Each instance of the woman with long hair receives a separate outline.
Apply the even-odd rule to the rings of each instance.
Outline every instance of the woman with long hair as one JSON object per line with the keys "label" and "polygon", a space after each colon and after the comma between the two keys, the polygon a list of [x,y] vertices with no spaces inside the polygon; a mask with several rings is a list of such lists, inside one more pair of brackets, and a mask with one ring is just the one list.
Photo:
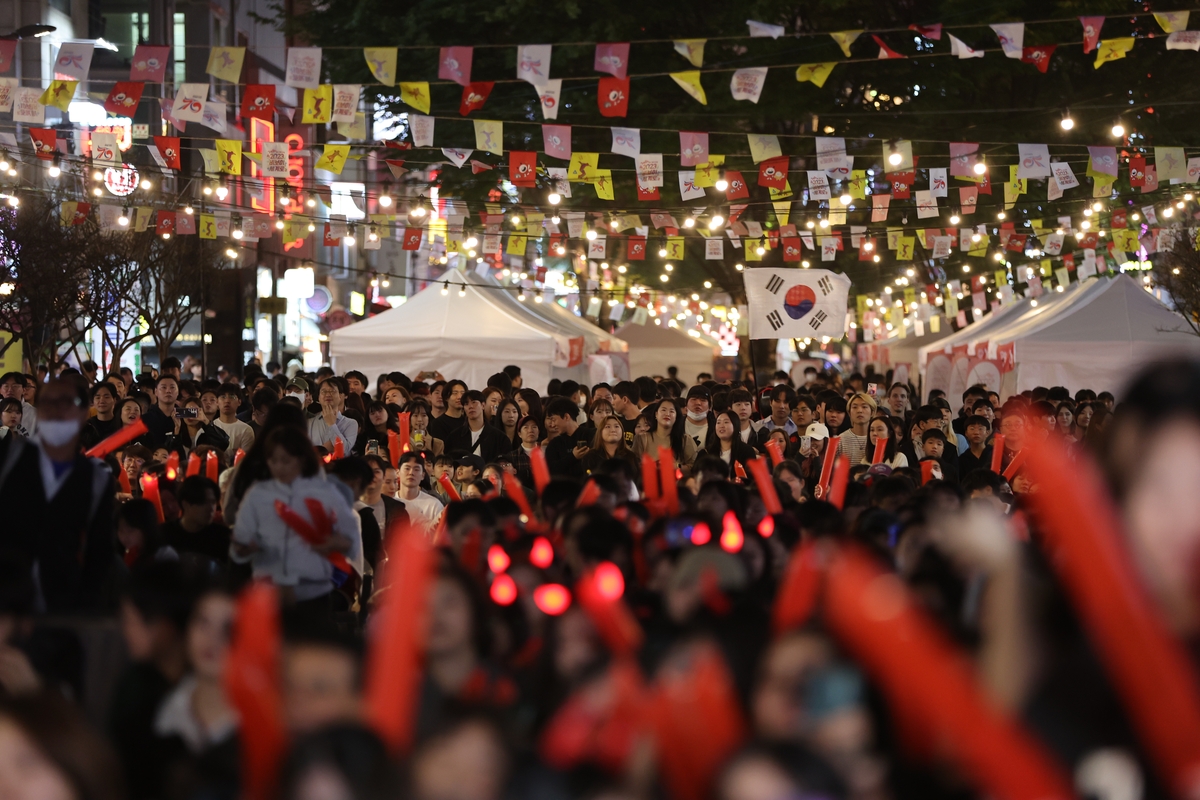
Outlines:
{"label": "woman with long hair", "polygon": [[526,415],[519,420],[516,426],[519,442],[515,449],[504,457],[513,467],[522,484],[527,487],[534,487],[530,454],[538,447],[542,434],[542,427],[536,418]]}
{"label": "woman with long hair", "polygon": [[759,456],[754,448],[742,441],[739,434],[740,420],[737,414],[729,410],[725,410],[716,415],[714,430],[715,437],[711,438],[702,452],[707,455],[718,457],[732,468],[735,462],[740,463],[746,470],[746,462]]}
{"label": "woman with long hair", "polygon": [[233,475],[222,498],[222,514],[225,524],[232,526],[235,522],[239,507],[246,493],[254,482],[267,479],[271,476],[266,464],[265,443],[268,436],[277,429],[283,427],[294,428],[307,435],[307,422],[303,409],[292,403],[281,402],[271,408],[255,441],[240,463],[233,468]]}
{"label": "woman with long hair", "polygon": [[505,395],[500,389],[494,386],[488,386],[482,391],[483,399],[483,408],[485,420],[490,422],[498,410],[500,402],[504,399]]}
{"label": "woman with long hair", "polygon": [[[266,437],[262,448],[270,478],[255,482],[246,493],[239,510],[231,544],[231,556],[236,563],[251,563],[254,578],[268,580],[277,586],[287,601],[302,604],[314,611],[337,611],[332,595],[335,589],[333,567],[327,555],[340,552],[361,576],[363,569],[363,550],[357,515],[333,482],[325,480],[313,445],[306,433],[288,425],[275,430]],[[279,511],[281,504],[310,524],[315,522],[309,504],[314,500],[324,508],[326,516],[332,520],[332,529],[322,543],[312,544],[300,535]]]}
{"label": "woman with long hair", "polygon": [[677,467],[688,473],[695,460],[697,451],[694,440],[685,435],[685,425],[683,416],[676,401],[671,399],[664,399],[648,407],[650,432],[635,437],[633,452],[639,457],[644,453],[649,453],[656,461],[661,447],[669,447],[673,454]]}
{"label": "woman with long hair", "polygon": [[1059,403],[1056,409],[1055,420],[1055,430],[1064,437],[1073,441],[1078,440],[1075,421],[1075,409],[1074,404],[1068,401],[1064,401]]}
{"label": "woman with long hair", "polygon": [[430,405],[424,398],[416,397],[409,402],[410,447],[416,451],[428,451],[429,456],[436,457],[442,454],[444,450],[444,441],[433,436],[428,430],[428,426],[432,417],[432,410]]}
{"label": "woman with long hair", "polygon": [[504,398],[498,403],[496,412],[488,423],[502,431],[513,448],[519,446],[519,442],[517,430],[517,424],[522,415],[520,407],[516,400],[509,398]]}
{"label": "woman with long hair", "polygon": [[370,453],[388,453],[389,431],[399,431],[395,413],[386,403],[376,400],[371,400],[367,406],[367,424],[361,427],[353,450],[355,454],[366,455],[370,446]]}
{"label": "woman with long hair", "polygon": [[544,416],[544,412],[541,397],[536,390],[529,388],[523,388],[517,391],[515,398],[521,410],[522,416],[531,416],[538,420],[539,425],[543,424]]}
{"label": "woman with long hair", "polygon": [[908,466],[907,458],[904,453],[899,452],[894,430],[887,416],[877,415],[872,418],[868,426],[868,442],[866,452],[861,464],[870,464],[873,457],[877,441],[881,439],[886,440],[884,459],[884,463],[893,469],[897,469]]}
{"label": "woman with long hair", "polygon": [[118,554],[125,566],[131,569],[136,565],[156,560],[175,560],[179,557],[175,550],[167,545],[158,523],[157,510],[151,501],[144,499],[133,499],[124,503],[118,508],[116,516],[116,531],[119,550]]}
{"label": "woman with long hair", "polygon": [[606,461],[615,458],[627,461],[632,465],[636,465],[639,461],[632,451],[625,445],[624,429],[621,419],[610,414],[599,424],[589,453],[583,458],[582,465],[585,472],[589,474]]}

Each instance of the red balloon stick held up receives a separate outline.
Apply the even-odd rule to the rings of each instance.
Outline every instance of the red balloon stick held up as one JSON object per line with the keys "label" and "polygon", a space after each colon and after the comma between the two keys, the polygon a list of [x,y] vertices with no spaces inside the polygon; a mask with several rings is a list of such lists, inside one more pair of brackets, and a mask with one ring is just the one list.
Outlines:
{"label": "red balloon stick held up", "polygon": [[139,419],[106,438],[84,453],[88,457],[103,458],[149,431],[143,419]]}

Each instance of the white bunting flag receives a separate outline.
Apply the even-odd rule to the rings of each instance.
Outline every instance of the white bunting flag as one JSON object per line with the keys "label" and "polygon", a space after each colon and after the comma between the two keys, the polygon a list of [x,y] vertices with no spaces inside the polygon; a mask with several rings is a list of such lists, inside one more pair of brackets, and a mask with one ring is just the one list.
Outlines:
{"label": "white bunting flag", "polygon": [[274,178],[289,178],[289,160],[287,143],[281,142],[262,142],[261,147],[261,171],[263,176]]}
{"label": "white bunting flag", "polygon": [[361,91],[361,85],[354,85],[334,84],[333,89],[333,103],[331,119],[336,123],[354,123]]}
{"label": "white bunting flag", "polygon": [[948,197],[948,189],[947,168],[930,168],[929,173],[929,191],[933,197]]}
{"label": "white bunting flag", "polygon": [[289,86],[296,88],[316,89],[320,86],[322,51],[320,47],[290,47],[287,52],[286,72],[285,83]]}
{"label": "white bunting flag", "polygon": [[952,34],[947,34],[951,45],[951,54],[956,56],[960,59],[977,58],[982,58],[986,55],[982,49],[978,50],[972,49]]}
{"label": "white bunting flag", "polygon": [[69,42],[61,45],[54,66],[54,77],[58,80],[68,80],[83,81],[87,78],[94,51],[93,43]]}
{"label": "white bunting flag", "polygon": [[[121,153],[119,149],[117,134],[113,133],[94,132],[90,134],[91,142],[91,156],[95,164],[102,166],[119,166],[121,162]],[[150,147],[153,152],[158,148]]]}
{"label": "white bunting flag", "polygon": [[829,184],[828,177],[824,171],[816,170],[809,170],[807,174],[809,189],[809,201],[827,200],[831,200],[831,192]]}
{"label": "white bunting flag", "polygon": [[917,190],[915,194],[918,219],[924,219],[938,216],[937,200],[929,190]]}
{"label": "white bunting flag", "polygon": [[1006,24],[995,24],[989,25],[996,34],[1006,57],[1020,60],[1023,54],[1023,45],[1024,23],[1008,23]]}
{"label": "white bunting flag", "polygon": [[636,159],[640,152],[641,138],[640,129],[616,127],[611,127],[611,133],[612,141],[611,152]]}
{"label": "white bunting flag", "polygon": [[528,82],[537,87],[542,87],[548,82],[549,78],[552,45],[545,44],[543,45],[522,45],[518,47],[517,60],[517,78]]}
{"label": "white bunting flag", "polygon": [[731,79],[731,92],[734,100],[748,100],[756,105],[762,93],[768,71],[766,67],[741,69],[735,71]]}
{"label": "white bunting flag", "polygon": [[435,121],[433,117],[409,113],[408,118],[412,142],[415,147],[432,147],[434,138],[434,127]]}
{"label": "white bunting flag", "polygon": [[749,31],[750,38],[770,38],[777,39],[785,34],[785,27],[752,20],[746,20]]}
{"label": "white bunting flag", "polygon": [[706,238],[705,256],[706,260],[720,260],[724,258],[723,239],[719,237]]}
{"label": "white bunting flag", "polygon": [[693,170],[680,170],[678,173],[678,180],[681,197],[683,201],[698,199],[705,197],[705,190],[695,186],[695,178],[696,172]]}
{"label": "white bunting flag", "polygon": [[172,116],[181,121],[202,123],[208,88],[208,83],[183,83],[179,85],[172,109]]}
{"label": "white bunting flag", "polygon": [[15,92],[18,86],[17,78],[0,78],[0,112],[7,113],[12,111],[13,107]]}
{"label": "white bunting flag", "polygon": [[470,149],[443,148],[442,149],[443,154],[457,167],[461,168],[466,161],[474,151]]}
{"label": "white bunting flag", "polygon": [[1018,147],[1019,155],[1017,178],[1046,178],[1051,177],[1050,160],[1047,144],[1031,144],[1019,143]]}
{"label": "white bunting flag", "polygon": [[1051,167],[1052,175],[1055,182],[1061,190],[1076,187],[1079,183],[1069,164],[1064,162],[1052,162]]}
{"label": "white bunting flag", "polygon": [[636,159],[636,172],[638,184],[645,188],[663,187],[664,183],[663,154],[640,154]]}
{"label": "white bunting flag", "polygon": [[562,83],[562,79],[550,79],[535,87],[538,93],[544,120],[557,120]]}

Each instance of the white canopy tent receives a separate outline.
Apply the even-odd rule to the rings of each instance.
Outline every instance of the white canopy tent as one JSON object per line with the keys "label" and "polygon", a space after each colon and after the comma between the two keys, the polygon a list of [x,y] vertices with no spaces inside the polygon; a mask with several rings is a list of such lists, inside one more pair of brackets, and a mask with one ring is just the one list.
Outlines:
{"label": "white canopy tent", "polygon": [[530,315],[515,314],[499,297],[500,291],[463,283],[452,280],[445,295],[441,283],[434,283],[401,305],[362,321],[330,333],[331,366],[339,373],[356,368],[372,379],[379,374],[398,370],[415,377],[421,371],[439,371],[448,378],[461,378],[471,387],[483,387],[489,377],[511,363],[521,367],[525,385],[542,390],[551,378],[587,380],[586,359],[571,359],[570,334]]}
{"label": "white canopy tent", "polygon": [[677,328],[653,323],[642,325],[627,323],[615,332],[629,345],[629,362],[630,373],[632,377],[666,375],[670,366],[676,367],[683,383],[690,386],[700,372],[713,373],[714,358],[720,355],[720,348],[702,338],[694,338]]}
{"label": "white canopy tent", "polygon": [[1180,316],[1159,302],[1129,275],[1119,274],[1112,277],[1092,278],[1060,294],[1044,296],[1036,303],[1027,300],[1020,314],[1007,315],[1002,324],[989,330],[977,330],[962,342],[976,355],[955,359],[950,390],[982,381],[997,386],[1002,398],[1039,386],[1063,385],[1073,392],[1082,388],[1117,391],[1126,384],[1139,366],[1153,360],[1181,354],[1200,358],[1200,339]]}
{"label": "white canopy tent", "polygon": [[[626,354],[629,348],[626,342],[554,302],[537,302],[535,295],[523,302],[517,299],[514,289],[505,288],[492,276],[482,276],[473,271],[468,271],[465,276],[467,282],[482,287],[489,287],[490,295],[516,316],[530,315],[540,323],[562,329],[565,335],[573,338],[583,336],[585,362],[593,360],[597,356],[608,360],[614,380],[624,380],[629,378],[628,358]],[[588,380],[593,383],[600,381]]]}

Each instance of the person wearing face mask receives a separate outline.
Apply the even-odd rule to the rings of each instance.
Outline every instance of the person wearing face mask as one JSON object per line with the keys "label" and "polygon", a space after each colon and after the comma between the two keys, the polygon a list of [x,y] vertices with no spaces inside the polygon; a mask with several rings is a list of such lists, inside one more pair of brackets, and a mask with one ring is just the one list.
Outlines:
{"label": "person wearing face mask", "polygon": [[711,394],[707,388],[701,385],[695,385],[689,389],[686,398],[686,405],[685,434],[691,438],[695,444],[698,451],[705,449],[715,436],[713,430],[715,423],[715,416],[710,412],[711,402]]}
{"label": "person wearing face mask", "polygon": [[311,402],[309,392],[309,387],[307,381],[300,377],[296,377],[286,384],[285,397],[293,397],[299,402],[302,409],[307,409]]}
{"label": "person wearing face mask", "polygon": [[0,508],[5,509],[6,524],[0,527],[0,550],[14,550],[24,555],[38,578],[39,604],[49,612],[67,612],[100,606],[114,551],[113,508],[115,490],[112,474],[103,462],[79,454],[79,435],[88,416],[89,393],[81,381],[58,377],[44,385],[38,407],[41,415],[35,439],[5,437],[0,443]]}

